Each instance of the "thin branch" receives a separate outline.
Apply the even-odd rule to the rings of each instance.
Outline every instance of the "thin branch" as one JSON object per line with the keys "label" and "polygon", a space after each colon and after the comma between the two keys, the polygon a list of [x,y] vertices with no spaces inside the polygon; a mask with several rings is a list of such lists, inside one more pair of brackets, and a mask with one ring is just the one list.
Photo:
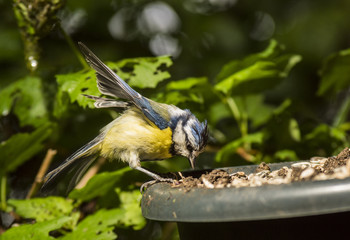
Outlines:
{"label": "thin branch", "polygon": [[245,148],[240,147],[238,148],[237,148],[236,152],[244,159],[247,161],[252,162],[253,162],[253,161],[255,157],[249,153],[247,152]]}
{"label": "thin branch", "polygon": [[29,199],[36,194],[40,186],[42,185],[44,177],[51,163],[54,156],[56,155],[57,151],[49,148],[44,159],[36,176],[31,188],[26,197],[28,199]]}
{"label": "thin branch", "polygon": [[61,33],[64,37],[68,44],[83,67],[84,68],[86,69],[90,67],[89,66],[80,52],[70,36],[68,35],[62,27],[60,23],[59,22],[58,27]]}

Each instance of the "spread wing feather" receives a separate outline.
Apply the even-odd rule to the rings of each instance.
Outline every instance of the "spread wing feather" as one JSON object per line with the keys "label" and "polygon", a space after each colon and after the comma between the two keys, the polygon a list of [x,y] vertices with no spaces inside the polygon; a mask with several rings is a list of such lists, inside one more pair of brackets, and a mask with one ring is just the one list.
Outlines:
{"label": "spread wing feather", "polygon": [[95,100],[94,106],[97,108],[119,108],[123,110],[127,108],[131,105],[129,102],[117,101],[114,99],[112,99],[100,97],[90,95],[82,94],[84,96],[90,99]]}
{"label": "spread wing feather", "polygon": [[132,101],[135,99],[139,99],[143,97],[134,90],[127,84],[116,74],[99,59],[91,50],[86,47],[83,43],[79,42],[80,48],[87,62],[96,72],[98,80],[98,87],[101,93],[107,95],[120,98],[126,99]]}
{"label": "spread wing feather", "polygon": [[[83,43],[80,42],[78,43],[85,58],[87,62],[96,72],[98,84],[99,91],[103,94],[124,99],[128,100],[141,110],[146,117],[157,126],[161,129],[164,129],[168,127],[168,121],[163,118],[164,113],[160,114],[151,105],[149,100],[134,90],[115,73],[100,60],[91,50],[86,47]],[[152,101],[153,104],[156,103]]]}

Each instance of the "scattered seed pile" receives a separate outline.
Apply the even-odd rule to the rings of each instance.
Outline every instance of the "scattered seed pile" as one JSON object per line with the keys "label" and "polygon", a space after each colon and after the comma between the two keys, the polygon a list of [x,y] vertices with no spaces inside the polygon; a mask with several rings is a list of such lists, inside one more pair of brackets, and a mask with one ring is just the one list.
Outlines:
{"label": "scattered seed pile", "polygon": [[173,183],[173,187],[182,187],[188,190],[195,187],[204,188],[244,187],[249,186],[253,187],[256,186],[260,186],[266,184],[281,184],[298,181],[334,179],[336,178],[340,179],[350,177],[350,148],[346,148],[336,156],[327,158],[317,157],[312,158],[309,162],[298,162],[291,165],[291,167],[283,167],[278,170],[272,171],[266,163],[262,163],[259,165],[254,173],[247,174],[243,172],[237,172],[230,174],[223,170],[214,170],[208,173],[204,174],[199,178],[185,177]]}

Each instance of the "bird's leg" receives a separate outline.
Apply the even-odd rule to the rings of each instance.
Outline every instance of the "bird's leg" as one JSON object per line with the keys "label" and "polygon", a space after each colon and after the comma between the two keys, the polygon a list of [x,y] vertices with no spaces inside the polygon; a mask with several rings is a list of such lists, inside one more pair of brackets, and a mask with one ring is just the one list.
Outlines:
{"label": "bird's leg", "polygon": [[168,178],[164,178],[155,173],[152,172],[146,169],[141,167],[142,166],[134,166],[136,167],[131,167],[142,172],[146,174],[156,180],[153,180],[146,182],[140,187],[140,191],[143,192],[144,189],[158,181],[161,182],[174,182],[174,179]]}
{"label": "bird's leg", "polygon": [[169,178],[164,178],[155,173],[152,172],[146,169],[139,166],[135,166],[137,167],[134,167],[134,169],[138,170],[144,173],[158,181],[165,182],[169,181],[173,181],[173,179]]}

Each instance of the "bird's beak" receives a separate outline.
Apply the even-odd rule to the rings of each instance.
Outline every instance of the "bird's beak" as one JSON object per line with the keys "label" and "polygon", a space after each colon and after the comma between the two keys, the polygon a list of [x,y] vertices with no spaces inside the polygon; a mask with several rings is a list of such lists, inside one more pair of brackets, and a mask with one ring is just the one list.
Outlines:
{"label": "bird's beak", "polygon": [[193,156],[192,155],[189,159],[190,164],[193,170],[195,167],[195,157]]}

